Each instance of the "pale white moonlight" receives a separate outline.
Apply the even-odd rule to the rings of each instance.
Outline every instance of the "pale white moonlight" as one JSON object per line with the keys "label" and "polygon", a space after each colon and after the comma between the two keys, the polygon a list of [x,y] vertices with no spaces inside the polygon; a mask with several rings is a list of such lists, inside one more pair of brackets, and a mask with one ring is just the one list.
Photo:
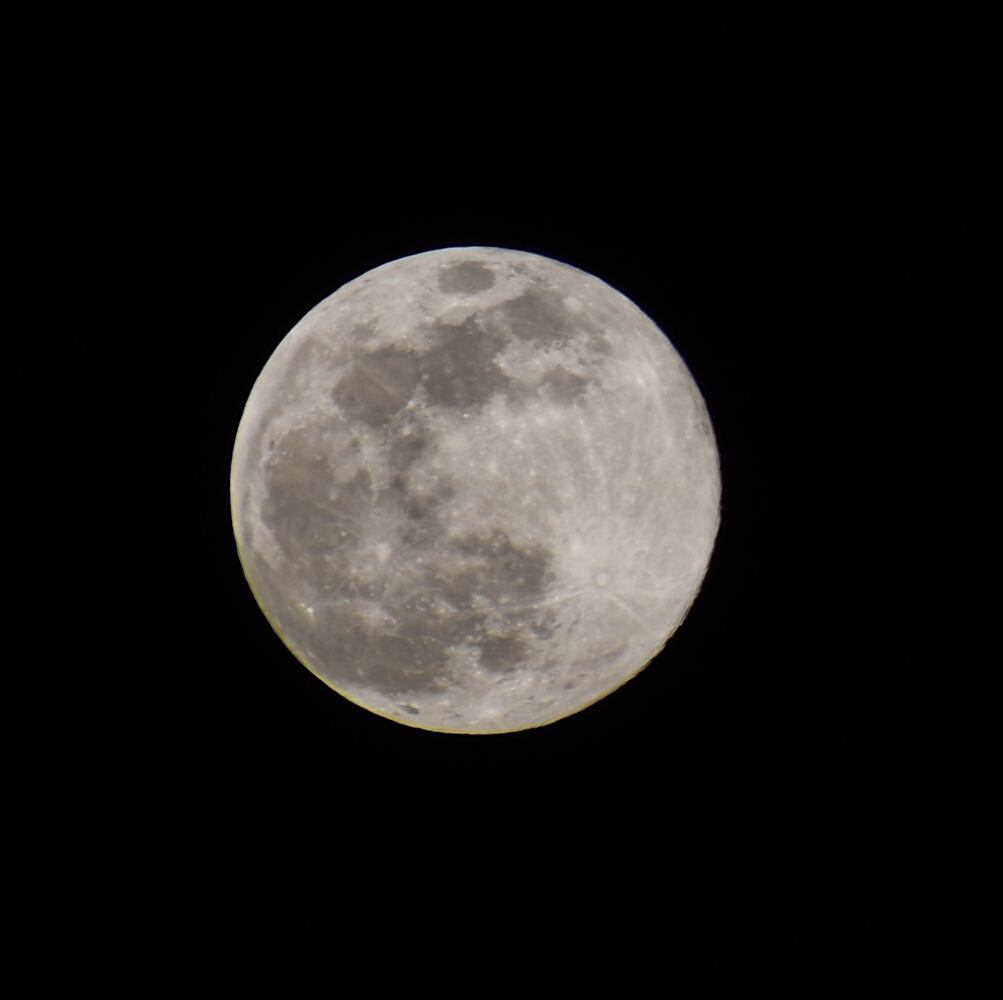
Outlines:
{"label": "pale white moonlight", "polygon": [[589,273],[538,255],[493,248],[452,248],[392,261],[350,282],[311,310],[280,343],[253,386],[236,435],[230,483],[233,522],[240,559],[260,608],[291,651],[324,682],[361,707],[410,726],[459,733],[500,733],[544,725],[585,708],[636,675],[662,648],[690,608],[706,571],[719,523],[720,478],[716,447],[705,405],[688,369],[663,333],[628,299]]}

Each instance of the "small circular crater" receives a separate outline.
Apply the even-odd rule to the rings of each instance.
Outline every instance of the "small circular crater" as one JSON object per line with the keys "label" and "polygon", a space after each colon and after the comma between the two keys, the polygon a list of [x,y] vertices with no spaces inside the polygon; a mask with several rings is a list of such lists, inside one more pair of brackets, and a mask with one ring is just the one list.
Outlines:
{"label": "small circular crater", "polygon": [[611,582],[611,575],[606,571],[601,571],[596,573],[593,579],[595,584],[600,587],[605,587]]}

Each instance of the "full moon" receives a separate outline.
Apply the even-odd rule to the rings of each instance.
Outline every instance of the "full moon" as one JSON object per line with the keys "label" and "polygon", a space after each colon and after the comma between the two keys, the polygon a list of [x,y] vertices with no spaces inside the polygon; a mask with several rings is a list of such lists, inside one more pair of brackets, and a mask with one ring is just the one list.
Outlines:
{"label": "full moon", "polygon": [[714,434],[702,396],[681,357],[651,319],[615,288],[574,267],[533,253],[464,246],[427,252],[386,263],[354,279],[317,305],[282,339],[252,387],[236,435],[229,486],[238,557],[261,610],[291,652],[325,683],[355,704],[401,724],[443,732],[492,735],[546,725],[590,706],[635,676],[661,651],[690,609],[706,572],[719,524],[720,474]]}

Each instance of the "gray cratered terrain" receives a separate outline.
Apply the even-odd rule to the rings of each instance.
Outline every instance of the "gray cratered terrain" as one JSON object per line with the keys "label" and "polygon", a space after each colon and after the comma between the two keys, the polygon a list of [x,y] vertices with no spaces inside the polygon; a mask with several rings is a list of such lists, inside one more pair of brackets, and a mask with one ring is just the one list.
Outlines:
{"label": "gray cratered terrain", "polygon": [[648,663],[683,620],[703,580],[718,527],[720,483],[714,435],[700,393],[671,343],[635,305],[602,281],[575,268],[534,254],[487,248],[454,248],[396,260],[358,277],[313,308],[280,343],[253,387],[238,429],[232,464],[231,501],[238,549],[250,586],[269,621],[295,655],[327,684],[357,704],[404,724],[450,732],[497,733],[539,726],[576,712],[620,686]]}

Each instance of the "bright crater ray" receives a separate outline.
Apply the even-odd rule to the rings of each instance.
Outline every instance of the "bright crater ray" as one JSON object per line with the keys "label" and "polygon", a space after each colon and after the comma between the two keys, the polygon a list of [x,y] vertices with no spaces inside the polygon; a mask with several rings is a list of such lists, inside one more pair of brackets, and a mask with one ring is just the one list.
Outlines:
{"label": "bright crater ray", "polygon": [[231,502],[238,553],[261,610],[293,653],[326,683],[355,703],[398,722],[429,729],[470,733],[506,732],[547,724],[590,705],[642,670],[684,619],[705,574],[719,522],[720,476],[713,433],[701,395],[684,364],[663,333],[629,300],[590,274],[538,255],[492,248],[454,248],[397,260],[362,275],[313,308],[280,343],[253,387],[238,429],[231,471]]}

